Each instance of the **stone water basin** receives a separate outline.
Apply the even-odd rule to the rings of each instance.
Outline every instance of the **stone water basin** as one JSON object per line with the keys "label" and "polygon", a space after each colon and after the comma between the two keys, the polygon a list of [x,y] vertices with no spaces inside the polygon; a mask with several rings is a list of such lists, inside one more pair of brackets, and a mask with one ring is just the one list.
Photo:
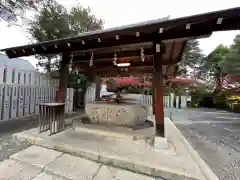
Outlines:
{"label": "stone water basin", "polygon": [[87,115],[90,119],[91,124],[103,124],[121,126],[130,127],[134,127],[138,124],[142,124],[145,122],[146,118],[146,108],[143,106],[139,104],[127,102],[118,103],[114,102],[110,102],[96,101],[97,102],[92,102],[88,103],[85,107],[85,111]]}

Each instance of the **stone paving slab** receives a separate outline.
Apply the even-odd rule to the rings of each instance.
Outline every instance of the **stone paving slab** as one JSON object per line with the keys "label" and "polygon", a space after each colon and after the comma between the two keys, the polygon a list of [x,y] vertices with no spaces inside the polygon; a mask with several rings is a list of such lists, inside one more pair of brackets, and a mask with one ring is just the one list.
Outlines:
{"label": "stone paving slab", "polygon": [[72,180],[92,180],[99,170],[101,166],[101,164],[91,161],[87,160],[74,156],[69,155],[67,154],[63,154],[63,155],[59,157],[49,164],[44,168],[44,171],[52,173],[60,176],[65,177]]}
{"label": "stone paving slab", "polygon": [[[16,134],[12,137],[23,141],[27,141],[33,144],[66,153],[86,159],[88,159],[116,167],[143,174],[155,177],[161,177],[167,179],[175,179],[182,180],[189,179],[193,180],[216,179],[211,177],[211,170],[203,163],[201,163],[201,157],[197,156],[194,150],[190,146],[176,127],[168,118],[165,122],[166,133],[165,134],[168,141],[172,144],[172,148],[165,150],[157,151],[152,147],[144,147],[135,142],[138,141],[130,141],[125,139],[113,138],[106,136],[102,136],[90,133],[81,132],[77,132],[71,129],[68,129],[53,136],[49,136],[43,133],[39,134],[36,129]],[[174,148],[174,154],[172,150]]]}
{"label": "stone paving slab", "polygon": [[[49,137],[42,134],[38,135],[37,131],[29,131],[14,135],[15,138],[25,141],[29,139],[37,145],[63,152],[106,164],[143,174],[155,177],[162,177],[166,179],[180,179],[185,180],[187,175],[188,179],[196,180],[204,180],[205,178],[199,168],[185,148],[180,142],[175,144],[177,148],[178,155],[174,155],[170,150],[165,150],[160,152],[153,149],[155,148],[146,148],[130,141],[107,137],[94,135],[85,133],[75,132],[70,129]],[[171,134],[170,132],[165,134]]]}
{"label": "stone paving slab", "polygon": [[43,168],[52,161],[63,154],[64,153],[52,150],[37,146],[32,146],[28,148],[11,156],[10,155],[10,159],[16,160],[22,162],[38,167],[42,169]]}
{"label": "stone paving slab", "polygon": [[100,169],[96,176],[95,176],[93,180],[155,180],[155,178],[144,175],[139,174],[124,170],[115,168],[113,167],[103,165]]}
{"label": "stone paving slab", "polygon": [[41,172],[41,169],[34,167],[28,164],[18,162],[11,160],[6,160],[0,163],[0,180],[29,180],[33,178],[39,173]]}
{"label": "stone paving slab", "polygon": [[34,178],[31,180],[68,180],[68,179],[61,177],[49,174],[45,172],[43,172],[39,174]]}

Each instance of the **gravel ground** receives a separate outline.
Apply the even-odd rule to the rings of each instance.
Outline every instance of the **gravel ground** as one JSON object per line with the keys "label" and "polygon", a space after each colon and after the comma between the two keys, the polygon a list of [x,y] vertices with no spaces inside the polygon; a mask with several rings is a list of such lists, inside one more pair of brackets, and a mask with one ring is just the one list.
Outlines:
{"label": "gravel ground", "polygon": [[0,122],[0,161],[2,161],[5,159],[6,159],[13,154],[25,149],[30,146],[29,144],[14,140],[12,140],[12,134],[26,130],[37,127],[37,120],[33,118],[32,119],[26,120],[21,120],[5,122]]}
{"label": "gravel ground", "polygon": [[30,145],[26,143],[24,143],[17,141],[13,141],[11,137],[12,136],[7,136],[2,139],[1,140],[2,136],[0,139],[0,161],[4,161],[2,160],[6,159],[13,154],[14,154],[29,147]]}
{"label": "gravel ground", "polygon": [[[30,144],[18,141],[12,139],[12,134],[28,130],[34,128],[36,128],[38,124],[38,121],[36,117],[29,117],[26,119],[20,119],[12,121],[13,120],[9,121],[1,122],[0,120],[0,162],[12,155],[20,151],[29,147],[31,145]],[[80,115],[85,112],[82,110],[78,110],[78,111],[72,114],[66,115],[66,118],[69,118]]]}
{"label": "gravel ground", "polygon": [[240,114],[237,114],[221,111],[205,109],[201,109],[193,110],[190,109],[186,110],[165,110],[173,112],[173,120],[182,133],[188,140],[194,148],[211,168],[220,180],[240,180]]}
{"label": "gravel ground", "polygon": [[213,135],[219,133],[225,134],[224,133],[217,124],[213,123],[214,124],[201,124],[181,125],[177,125],[183,134],[188,140],[193,147],[198,151],[200,155],[216,174],[220,180],[240,180],[240,145],[239,132],[235,134],[221,135]]}

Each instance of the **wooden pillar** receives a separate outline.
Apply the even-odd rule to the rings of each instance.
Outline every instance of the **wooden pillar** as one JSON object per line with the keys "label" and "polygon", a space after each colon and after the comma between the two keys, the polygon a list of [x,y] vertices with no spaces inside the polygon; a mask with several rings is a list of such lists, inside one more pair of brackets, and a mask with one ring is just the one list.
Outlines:
{"label": "wooden pillar", "polygon": [[99,75],[95,77],[95,82],[96,86],[95,93],[95,101],[96,101],[100,100],[100,96],[101,86],[101,75],[100,77]]}
{"label": "wooden pillar", "polygon": [[70,60],[71,58],[69,53],[63,53],[62,56],[60,63],[59,75],[60,75],[59,85],[58,92],[58,102],[63,103],[65,102],[67,89],[68,84],[69,72],[69,68]]}
{"label": "wooden pillar", "polygon": [[153,72],[156,91],[155,97],[156,96],[155,115],[156,132],[156,136],[164,137],[164,109],[163,100],[164,96],[163,79],[163,73],[162,68],[163,70],[162,59],[162,55],[163,53],[161,48],[161,44],[156,43],[155,46],[154,62],[153,67]]}
{"label": "wooden pillar", "polygon": [[155,111],[156,99],[156,91],[155,80],[155,76],[153,72],[152,81],[152,110],[154,115],[155,115]]}

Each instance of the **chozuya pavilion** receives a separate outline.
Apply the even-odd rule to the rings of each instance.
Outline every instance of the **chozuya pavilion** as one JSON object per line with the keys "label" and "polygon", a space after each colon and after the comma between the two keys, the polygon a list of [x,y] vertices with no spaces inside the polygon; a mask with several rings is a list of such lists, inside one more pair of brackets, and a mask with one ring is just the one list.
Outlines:
{"label": "chozuya pavilion", "polygon": [[[96,76],[96,89],[95,102],[86,105],[86,113],[90,119],[90,123],[98,126],[106,124],[112,127],[120,126],[127,128],[143,123],[145,120],[144,108],[137,104],[122,100],[122,103],[109,103],[100,101],[100,77],[112,77],[117,76],[145,74],[152,75],[153,83],[153,106],[155,117],[153,114],[155,131],[154,134],[154,147],[164,146],[165,138],[163,95],[163,80],[174,75],[177,69],[177,64],[181,59],[186,42],[190,39],[205,37],[209,37],[214,31],[237,30],[240,28],[240,7],[236,8],[174,19],[166,18],[109,29],[83,33],[76,37],[62,39],[16,47],[1,49],[11,58],[34,55],[39,54],[43,55],[52,54],[61,54],[60,69],[60,78],[58,94],[58,103],[45,105],[50,109],[46,112],[52,112],[51,107],[60,105],[64,105],[68,80],[69,66],[71,64],[72,68],[87,75],[92,75]],[[53,118],[49,118],[43,116],[51,121],[40,122],[40,127],[43,123],[47,129],[57,126],[58,131],[63,130],[65,125],[56,120],[56,124],[52,124]],[[60,115],[64,108],[60,108],[57,110]]]}

